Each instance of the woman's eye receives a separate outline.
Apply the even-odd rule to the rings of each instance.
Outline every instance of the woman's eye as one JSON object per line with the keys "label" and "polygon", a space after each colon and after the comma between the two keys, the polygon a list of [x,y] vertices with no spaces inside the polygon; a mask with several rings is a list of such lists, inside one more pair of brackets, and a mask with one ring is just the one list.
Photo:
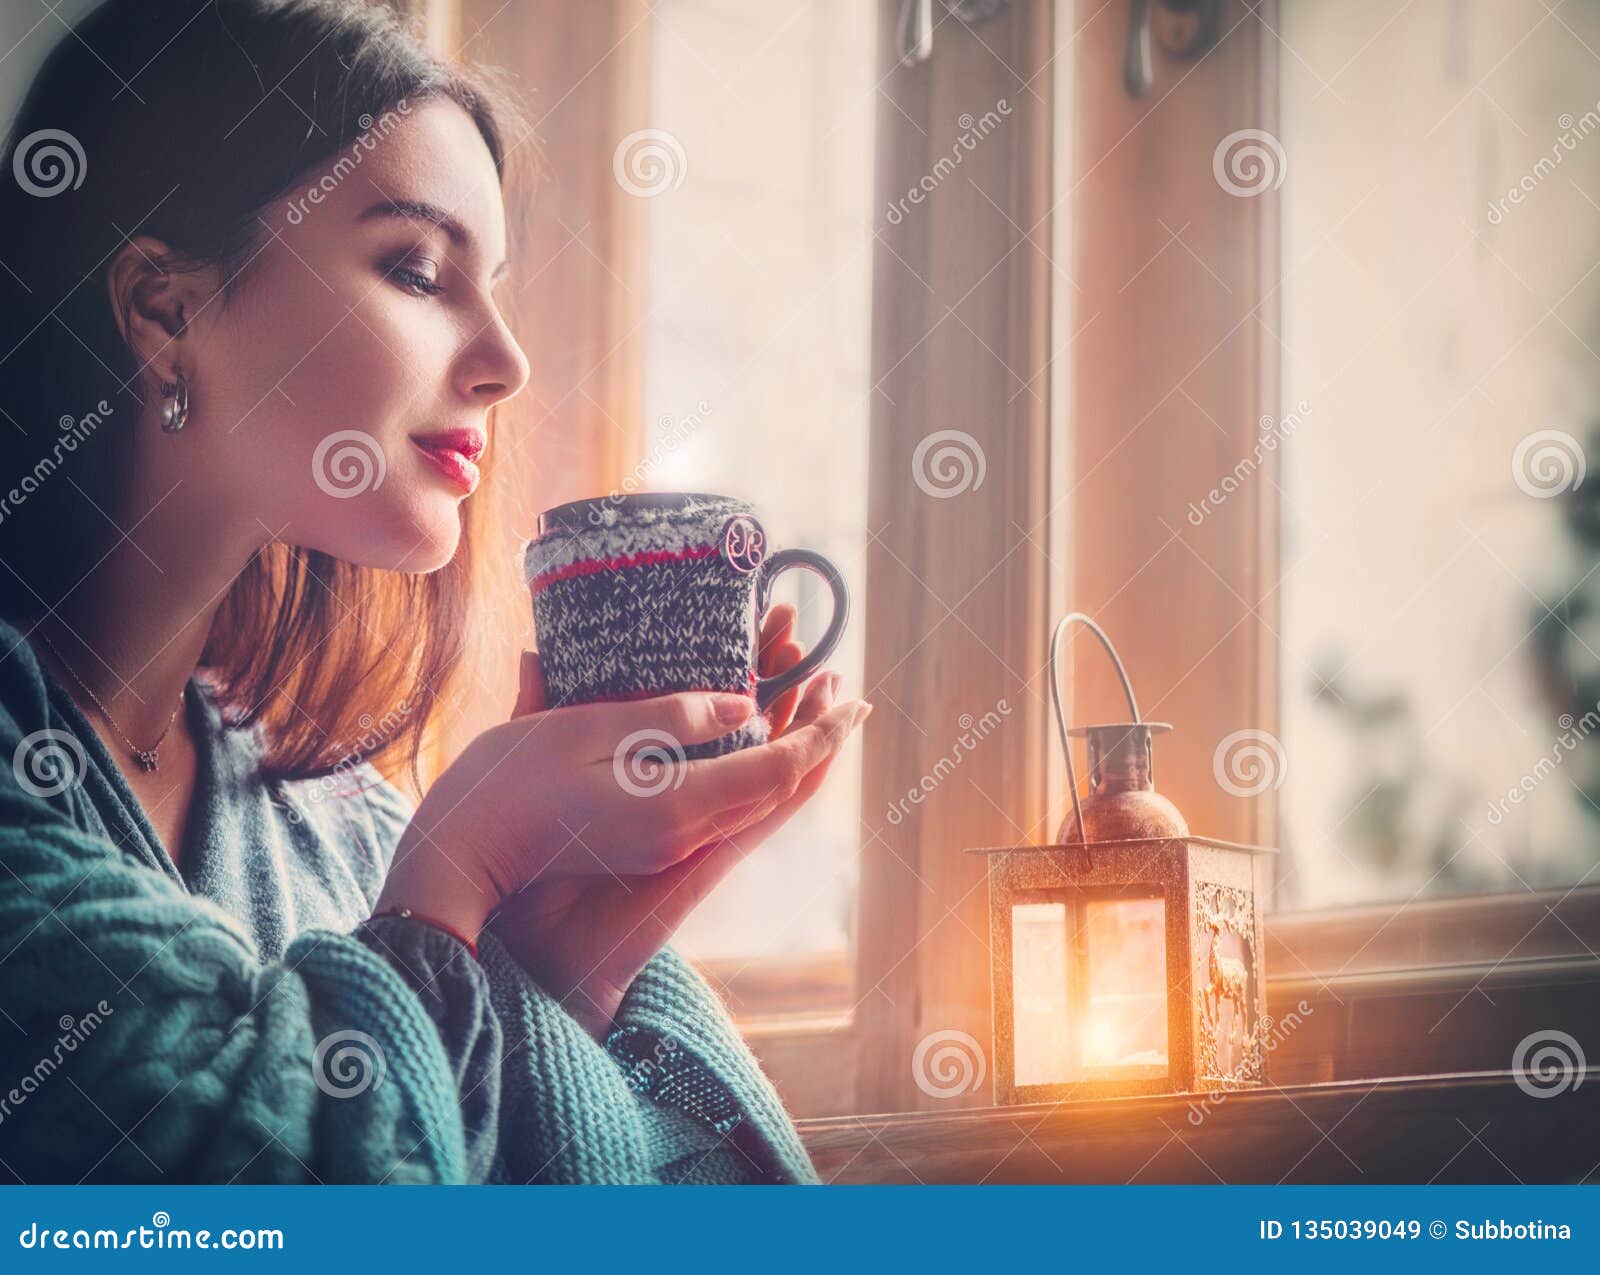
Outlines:
{"label": "woman's eye", "polygon": [[387,276],[397,282],[400,286],[416,295],[436,295],[445,289],[429,276],[419,272],[406,263],[402,262],[387,268]]}

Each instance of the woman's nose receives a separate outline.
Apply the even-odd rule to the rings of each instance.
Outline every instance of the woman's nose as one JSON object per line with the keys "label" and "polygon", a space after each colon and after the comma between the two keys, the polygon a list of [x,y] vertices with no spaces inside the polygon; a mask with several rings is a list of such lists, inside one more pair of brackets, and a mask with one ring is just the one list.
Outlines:
{"label": "woman's nose", "polygon": [[502,318],[496,316],[480,334],[465,365],[466,391],[477,401],[489,406],[513,397],[525,387],[531,372],[530,362]]}

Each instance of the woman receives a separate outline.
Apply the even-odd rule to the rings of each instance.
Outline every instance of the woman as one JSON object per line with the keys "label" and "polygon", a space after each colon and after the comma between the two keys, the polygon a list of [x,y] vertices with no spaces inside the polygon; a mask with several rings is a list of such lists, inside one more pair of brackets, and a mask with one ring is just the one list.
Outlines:
{"label": "woman", "polygon": [[[770,744],[686,765],[682,784],[642,801],[612,776],[617,742],[647,727],[691,744],[726,734],[755,710],[748,696],[697,693],[546,711],[536,656],[527,654],[511,719],[476,737],[414,807],[376,766],[411,763],[458,662],[471,610],[469,532],[493,407],[521,390],[530,371],[492,296],[508,272],[501,180],[511,151],[506,108],[488,80],[436,62],[378,6],[305,0],[109,0],[62,40],[32,85],[8,139],[0,279],[0,404],[6,415],[0,525],[0,769],[0,1078],[0,1163],[23,1181],[815,1181],[783,1107],[704,982],[664,943],[693,904],[814,792],[867,705],[832,702],[838,678],[824,674],[773,706]],[[764,672],[793,664],[792,608],[776,608],[760,639]]]}

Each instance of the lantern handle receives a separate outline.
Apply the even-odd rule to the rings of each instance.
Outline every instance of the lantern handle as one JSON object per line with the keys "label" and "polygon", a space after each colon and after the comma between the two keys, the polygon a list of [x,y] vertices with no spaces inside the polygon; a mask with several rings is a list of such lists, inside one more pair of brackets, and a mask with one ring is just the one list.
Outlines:
{"label": "lantern handle", "polygon": [[1087,845],[1087,831],[1082,814],[1081,799],[1078,791],[1060,690],[1058,667],[1061,640],[1068,626],[1075,621],[1090,629],[1099,639],[1113,663],[1127,698],[1132,721],[1138,723],[1140,718],[1133,690],[1122,662],[1109,638],[1096,622],[1083,612],[1072,612],[1061,618],[1054,631],[1051,644],[1050,669],[1050,684],[1053,704],[1067,768],[1081,845]]}

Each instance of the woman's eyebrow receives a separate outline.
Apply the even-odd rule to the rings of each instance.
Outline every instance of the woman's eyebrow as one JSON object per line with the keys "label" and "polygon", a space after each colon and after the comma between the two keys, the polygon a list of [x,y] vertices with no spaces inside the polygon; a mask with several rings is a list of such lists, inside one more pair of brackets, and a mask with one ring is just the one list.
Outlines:
{"label": "woman's eyebrow", "polygon": [[[380,218],[392,218],[410,221],[424,221],[443,228],[457,247],[469,248],[474,244],[473,236],[455,217],[442,207],[429,201],[409,199],[386,199],[371,205],[356,218],[357,224]],[[503,260],[491,274],[491,280],[498,280],[508,271],[509,263]]]}

